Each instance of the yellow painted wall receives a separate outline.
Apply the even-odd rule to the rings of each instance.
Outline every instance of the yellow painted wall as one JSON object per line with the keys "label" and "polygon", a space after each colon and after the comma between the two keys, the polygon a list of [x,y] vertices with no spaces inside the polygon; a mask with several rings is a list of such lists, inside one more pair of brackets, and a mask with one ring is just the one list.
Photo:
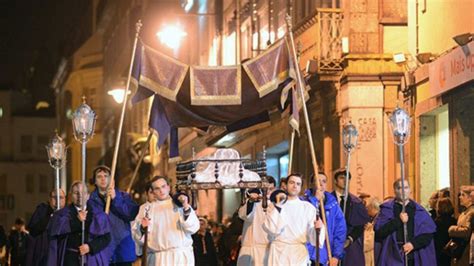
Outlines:
{"label": "yellow painted wall", "polygon": [[435,54],[439,54],[457,45],[451,38],[461,33],[474,32],[474,21],[473,17],[474,7],[474,0],[409,0],[408,3],[409,50],[412,55],[416,55],[416,7],[418,2],[419,39],[419,52],[430,52]]}
{"label": "yellow painted wall", "polygon": [[430,98],[431,96],[430,92],[429,91],[429,85],[428,81],[417,86],[416,91],[417,98],[417,102],[422,102]]}
{"label": "yellow painted wall", "polygon": [[387,25],[383,27],[383,52],[387,54],[393,54],[402,52],[407,54],[408,50],[408,26],[401,26]]}

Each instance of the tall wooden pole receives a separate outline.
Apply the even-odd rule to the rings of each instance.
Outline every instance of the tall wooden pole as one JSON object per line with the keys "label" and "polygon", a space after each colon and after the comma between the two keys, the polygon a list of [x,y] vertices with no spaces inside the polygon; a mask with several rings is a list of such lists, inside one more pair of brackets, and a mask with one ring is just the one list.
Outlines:
{"label": "tall wooden pole", "polygon": [[[292,31],[292,27],[291,16],[287,14],[286,19],[288,30],[290,49],[291,56],[293,60],[296,73],[299,90],[300,98],[301,98],[306,127],[310,149],[314,174],[315,178],[315,183],[318,191],[320,189],[320,185],[318,175],[319,170],[316,157],[309,118],[306,103],[304,99],[304,90],[305,86],[302,79],[298,63],[296,49],[294,44],[294,40]],[[320,199],[321,212],[321,216],[324,224],[327,225],[324,204],[323,199]],[[326,230],[326,242],[328,254],[328,259],[332,258],[330,243],[328,235],[328,230]]]}
{"label": "tall wooden pole", "polygon": [[142,144],[140,157],[135,168],[132,178],[127,189],[127,193],[130,193],[132,187],[134,183],[139,170],[147,150],[153,134],[150,130],[146,141],[143,145]]}
{"label": "tall wooden pole", "polygon": [[240,4],[240,0],[236,0],[236,30],[235,28],[236,34],[236,59],[235,64],[238,65],[240,64],[241,56],[241,47],[240,49],[241,41],[241,31],[240,26],[241,28],[240,13],[241,8]]}
{"label": "tall wooden pole", "polygon": [[[118,128],[113,157],[112,165],[111,170],[111,177],[109,185],[114,184],[115,180],[114,180],[116,169],[118,154],[120,143],[121,135],[123,127],[123,123],[127,104],[127,98],[130,86],[132,70],[133,70],[133,64],[135,57],[135,53],[139,36],[140,30],[142,26],[141,19],[136,24],[136,33],[134,41],[131,59],[130,63],[127,83],[123,101],[121,115]],[[107,197],[105,211],[108,215],[110,209],[111,197],[108,195]]]}
{"label": "tall wooden pole", "polygon": [[291,137],[290,142],[289,158],[288,171],[288,175],[290,175],[291,174],[293,169],[292,167],[294,155],[294,147],[295,133],[295,129],[292,129]]}

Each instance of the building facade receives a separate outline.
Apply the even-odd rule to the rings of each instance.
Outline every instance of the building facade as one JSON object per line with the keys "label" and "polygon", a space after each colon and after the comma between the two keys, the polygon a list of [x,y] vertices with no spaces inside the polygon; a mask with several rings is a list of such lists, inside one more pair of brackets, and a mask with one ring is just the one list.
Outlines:
{"label": "building facade", "polygon": [[472,143],[474,135],[472,118],[474,113],[470,107],[473,99],[474,59],[473,55],[474,49],[473,37],[474,25],[471,18],[466,11],[474,8],[472,1],[460,1],[455,5],[451,5],[447,2],[439,1],[432,1],[416,2],[410,1],[408,6],[409,14],[409,53],[416,57],[416,63],[407,66],[406,70],[411,79],[404,95],[404,101],[408,103],[413,117],[413,136],[411,144],[410,170],[415,177],[419,200],[426,205],[432,192],[440,188],[450,187],[453,202],[458,202],[457,195],[459,191],[459,186],[473,184],[474,168],[474,149]]}
{"label": "building facade", "polygon": [[0,116],[0,129],[2,133],[0,144],[0,224],[8,230],[14,223],[16,217],[20,217],[28,221],[35,209],[36,205],[31,203],[44,202],[48,200],[49,193],[54,186],[54,182],[55,178],[53,168],[50,167],[45,147],[54,133],[55,121],[54,117],[44,117],[36,115],[19,115],[15,113],[14,96],[15,92],[3,89],[0,93],[0,108],[2,112]]}

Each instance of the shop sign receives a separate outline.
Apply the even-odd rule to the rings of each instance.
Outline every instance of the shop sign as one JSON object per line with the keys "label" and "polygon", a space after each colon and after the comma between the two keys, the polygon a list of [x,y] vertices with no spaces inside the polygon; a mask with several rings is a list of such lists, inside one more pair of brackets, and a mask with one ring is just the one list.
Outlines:
{"label": "shop sign", "polygon": [[429,65],[429,84],[430,96],[432,97],[440,94],[474,79],[474,42],[471,41],[470,43],[462,47],[457,47],[447,54],[440,57]]}

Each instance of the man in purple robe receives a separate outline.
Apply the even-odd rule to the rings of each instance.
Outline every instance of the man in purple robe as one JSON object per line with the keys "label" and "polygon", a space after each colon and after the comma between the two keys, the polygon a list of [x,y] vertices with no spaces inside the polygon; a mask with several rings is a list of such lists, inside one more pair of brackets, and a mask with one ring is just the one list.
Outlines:
{"label": "man in purple robe", "polygon": [[[341,265],[365,265],[365,261],[363,249],[363,237],[364,227],[370,220],[365,206],[361,200],[352,193],[348,193],[345,217],[347,232],[344,246],[345,250],[345,254]],[[346,169],[340,169],[334,174],[335,184],[335,190],[331,193],[337,200],[341,209],[344,210],[344,197]],[[351,175],[349,172],[348,178],[351,179]]]}
{"label": "man in purple robe", "polygon": [[94,169],[91,182],[95,185],[96,189],[91,194],[89,202],[90,205],[97,209],[105,210],[106,200],[107,196],[110,196],[111,200],[109,216],[110,220],[111,232],[111,246],[113,253],[110,265],[131,266],[136,259],[135,244],[132,238],[131,229],[131,222],[133,222],[139,211],[139,205],[135,203],[128,193],[116,189],[113,183],[110,183],[111,179],[111,169],[104,165],[100,165]]}
{"label": "man in purple robe", "polygon": [[[109,265],[111,257],[111,251],[108,246],[110,242],[110,224],[108,216],[102,210],[94,208],[88,204],[86,210],[81,210],[81,204],[83,196],[87,200],[88,195],[87,188],[82,182],[76,181],[71,185],[72,200],[72,204],[56,212],[51,219],[48,228],[48,233],[50,237],[48,260],[47,265],[81,265],[81,258],[83,257],[87,266],[96,266]],[[85,241],[82,245],[82,221],[85,221]]]}
{"label": "man in purple robe", "polygon": [[[38,205],[29,222],[27,228],[30,232],[27,247],[27,252],[26,265],[41,266],[46,265],[49,246],[48,234],[46,229],[49,223],[50,219],[57,207],[56,190],[52,190],[49,194],[49,201],[41,203]],[[60,193],[60,208],[65,207],[65,193],[61,188]]]}
{"label": "man in purple robe", "polygon": [[[406,179],[403,186],[400,178],[392,184],[396,195],[395,199],[384,202],[380,207],[380,212],[375,221],[375,239],[382,244],[378,257],[376,253],[376,265],[385,266],[393,266],[404,265],[405,257],[407,253],[407,261],[409,266],[436,265],[436,255],[433,242],[433,234],[436,230],[436,227],[428,212],[422,207],[414,201],[409,199],[410,195],[410,188]],[[404,244],[403,225],[405,222],[407,226],[407,242]],[[403,200],[402,193],[403,188],[406,200]],[[405,212],[402,212],[402,204],[405,204]]]}

